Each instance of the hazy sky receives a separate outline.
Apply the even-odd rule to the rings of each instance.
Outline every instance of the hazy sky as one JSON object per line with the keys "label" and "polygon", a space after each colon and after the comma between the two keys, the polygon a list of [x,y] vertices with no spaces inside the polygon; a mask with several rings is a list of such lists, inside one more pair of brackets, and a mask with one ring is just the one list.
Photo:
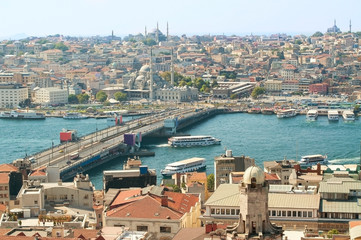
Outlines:
{"label": "hazy sky", "polygon": [[155,28],[158,20],[160,30],[166,34],[166,23],[169,22],[170,34],[180,35],[185,34],[189,35],[198,34],[234,34],[285,33],[296,34],[300,33],[311,34],[317,31],[325,32],[327,28],[332,26],[335,18],[342,31],[347,31],[350,18],[352,21],[353,31],[361,31],[361,17],[360,13],[361,5],[361,0],[259,0],[178,0],[116,0],[0,0],[1,13],[0,38],[13,37],[17,34],[25,34],[29,36],[44,36],[57,33],[65,35],[79,36],[102,35],[110,35],[113,29],[115,35],[120,36],[144,32],[144,25],[149,31]]}

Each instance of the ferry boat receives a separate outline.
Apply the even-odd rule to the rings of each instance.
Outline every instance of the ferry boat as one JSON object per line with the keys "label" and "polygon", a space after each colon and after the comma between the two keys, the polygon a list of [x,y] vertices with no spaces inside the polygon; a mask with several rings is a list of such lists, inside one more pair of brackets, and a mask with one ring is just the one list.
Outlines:
{"label": "ferry boat", "polygon": [[277,117],[280,118],[288,118],[296,116],[296,110],[294,109],[281,109],[283,110],[279,110],[277,113]]}
{"label": "ferry boat", "polygon": [[194,158],[192,158],[187,159],[171,163],[166,165],[165,169],[161,170],[161,174],[164,176],[170,176],[176,173],[195,172],[193,171],[201,170],[206,168],[205,162],[205,158],[192,157]]}
{"label": "ferry boat", "polygon": [[319,163],[322,164],[326,164],[328,163],[327,156],[328,155],[324,155],[318,154],[316,155],[311,155],[303,156],[300,161],[299,164],[302,166],[310,166],[315,165]]}
{"label": "ferry boat", "polygon": [[203,146],[207,146],[221,143],[221,140],[215,138],[211,136],[182,136],[180,137],[172,137],[168,139],[168,145],[172,146],[173,147],[184,147]]}
{"label": "ferry boat", "polygon": [[84,119],[88,118],[88,116],[80,114],[81,113],[76,113],[76,112],[74,113],[66,113],[63,117],[63,119],[71,120]]}
{"label": "ferry boat", "polygon": [[331,121],[338,121],[339,119],[339,114],[337,110],[329,110],[328,113],[328,120]]}
{"label": "ferry boat", "polygon": [[9,112],[9,111],[0,112],[0,118],[9,119],[27,119],[40,120],[45,119],[45,115],[43,113],[39,113],[34,111],[25,111],[13,110]]}
{"label": "ferry boat", "polygon": [[353,121],[355,120],[355,116],[353,111],[349,110],[345,110],[344,112],[343,110],[342,116],[345,122],[346,121]]}
{"label": "ferry boat", "polygon": [[318,111],[316,109],[312,109],[308,111],[306,115],[306,119],[309,121],[316,121],[318,116]]}

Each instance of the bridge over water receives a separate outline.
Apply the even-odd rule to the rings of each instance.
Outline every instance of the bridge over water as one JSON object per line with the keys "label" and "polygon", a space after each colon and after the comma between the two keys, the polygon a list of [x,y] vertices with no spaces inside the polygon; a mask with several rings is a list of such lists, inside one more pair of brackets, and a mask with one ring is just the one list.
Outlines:
{"label": "bridge over water", "polygon": [[[51,165],[57,165],[60,170],[60,176],[64,181],[73,177],[78,173],[89,170],[97,166],[116,158],[129,155],[138,150],[139,145],[131,146],[125,143],[124,135],[131,133],[135,134],[140,133],[142,137],[168,137],[176,134],[177,130],[187,127],[197,122],[224,111],[224,109],[210,108],[184,108],[182,109],[175,109],[153,114],[134,120],[125,123],[119,126],[114,126],[106,129],[100,130],[82,137],[78,141],[72,142],[67,142],[42,151],[31,156],[35,159],[35,163],[32,164],[31,168],[34,169],[42,168]],[[72,160],[70,157],[76,153],[79,153],[79,158]]]}

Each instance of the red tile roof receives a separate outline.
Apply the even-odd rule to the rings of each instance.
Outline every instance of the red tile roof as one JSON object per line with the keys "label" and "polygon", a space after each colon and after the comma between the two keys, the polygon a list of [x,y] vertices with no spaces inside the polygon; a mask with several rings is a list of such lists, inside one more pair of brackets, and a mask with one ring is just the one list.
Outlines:
{"label": "red tile roof", "polygon": [[175,211],[168,207],[161,206],[161,202],[148,195],[143,198],[138,200],[139,201],[132,202],[124,206],[119,207],[114,209],[107,212],[107,217],[128,218],[126,217],[133,218],[158,219],[164,219],[162,220],[171,219],[179,219],[184,215]]}
{"label": "red tile roof", "polygon": [[194,195],[190,194],[187,194],[172,192],[167,191],[163,193],[165,194],[163,195],[168,196],[168,206],[173,209],[179,212],[184,213],[189,212],[191,208],[192,207],[196,205],[196,204],[199,200],[199,198]]}
{"label": "red tile roof", "polygon": [[0,164],[0,172],[12,172],[16,171],[14,172],[18,171],[18,168],[16,167],[11,164]]}
{"label": "red tile roof", "polygon": [[110,209],[112,209],[124,204],[138,200],[144,197],[145,196],[141,196],[141,190],[140,188],[138,189],[133,189],[125,191],[119,192],[119,193],[115,198],[111,204],[110,207]]}
{"label": "red tile roof", "polygon": [[96,238],[97,236],[98,230],[88,229],[74,229],[74,237],[77,238],[81,235],[86,239],[92,238]]}

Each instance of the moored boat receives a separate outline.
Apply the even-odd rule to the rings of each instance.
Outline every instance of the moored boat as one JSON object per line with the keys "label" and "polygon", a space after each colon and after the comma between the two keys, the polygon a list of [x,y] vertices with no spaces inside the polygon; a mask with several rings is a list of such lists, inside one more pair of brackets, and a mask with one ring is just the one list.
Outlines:
{"label": "moored boat", "polygon": [[39,113],[34,111],[28,111],[30,110],[24,111],[17,110],[13,110],[9,112],[9,111],[0,112],[0,118],[7,119],[23,119],[36,120],[40,120],[45,119],[45,115],[43,113]]}
{"label": "moored boat", "polygon": [[173,147],[184,147],[203,146],[207,146],[221,143],[221,140],[215,138],[211,136],[183,136],[179,137],[172,137],[168,139],[168,144]]}
{"label": "moored boat", "polygon": [[306,119],[309,121],[316,121],[318,116],[318,111],[315,109],[311,109],[307,112],[306,117]]}
{"label": "moored boat", "polygon": [[342,116],[344,120],[344,121],[349,122],[351,122],[355,120],[355,115],[353,111],[349,110],[345,110],[344,112],[343,110]]}
{"label": "moored boat", "polygon": [[88,118],[88,116],[84,115],[83,115],[79,113],[73,112],[75,113],[66,113],[63,117],[63,119],[71,120],[84,119]]}
{"label": "moored boat", "polygon": [[167,164],[165,168],[166,169],[161,170],[161,174],[164,176],[170,176],[176,173],[194,172],[195,171],[201,170],[206,168],[205,159],[205,158],[194,157],[192,158],[191,158],[175,162]]}
{"label": "moored boat", "polygon": [[248,113],[253,114],[257,114],[261,113],[261,109],[256,107],[254,107],[250,109],[249,108]]}
{"label": "moored boat", "polygon": [[339,119],[339,114],[337,110],[329,110],[328,113],[328,120],[331,121],[338,121]]}
{"label": "moored boat", "polygon": [[296,110],[294,109],[282,109],[277,112],[277,117],[280,118],[288,118],[296,116]]}
{"label": "moored boat", "polygon": [[261,111],[262,114],[267,115],[271,115],[275,113],[273,108],[263,108]]}

